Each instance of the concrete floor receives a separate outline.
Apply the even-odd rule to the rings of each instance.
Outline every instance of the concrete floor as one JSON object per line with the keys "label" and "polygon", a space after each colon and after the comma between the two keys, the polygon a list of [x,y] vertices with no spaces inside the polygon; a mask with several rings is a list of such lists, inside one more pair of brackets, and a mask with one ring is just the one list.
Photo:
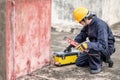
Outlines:
{"label": "concrete floor", "polygon": [[[103,70],[102,72],[98,74],[94,74],[94,75],[89,73],[89,68],[87,67],[83,68],[75,66],[75,64],[59,67],[55,66],[52,64],[41,69],[37,70],[29,75],[23,76],[17,79],[18,80],[120,80],[120,67],[119,69],[120,63],[120,53],[119,55],[120,49],[119,50],[120,44],[120,39],[118,38],[116,38],[116,42],[115,47],[116,45],[116,51],[112,56],[113,62],[114,60],[114,64],[113,68],[108,68],[107,64],[103,63]],[[72,38],[74,38],[76,34],[69,33],[65,32],[58,32],[52,31],[52,36],[51,55],[53,52],[62,51],[69,45],[63,40],[64,36],[68,36]]]}

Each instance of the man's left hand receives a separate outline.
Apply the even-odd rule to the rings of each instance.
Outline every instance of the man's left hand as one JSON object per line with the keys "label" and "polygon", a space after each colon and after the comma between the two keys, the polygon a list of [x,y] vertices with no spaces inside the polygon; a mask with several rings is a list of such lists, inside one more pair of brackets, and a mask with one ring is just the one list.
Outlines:
{"label": "man's left hand", "polygon": [[88,49],[88,44],[85,42],[81,43],[80,45],[76,46],[77,49],[83,52]]}

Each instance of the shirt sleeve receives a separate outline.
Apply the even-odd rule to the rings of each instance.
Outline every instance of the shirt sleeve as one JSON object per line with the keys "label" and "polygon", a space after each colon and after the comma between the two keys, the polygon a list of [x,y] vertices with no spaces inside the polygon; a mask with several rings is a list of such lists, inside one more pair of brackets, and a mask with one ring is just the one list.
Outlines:
{"label": "shirt sleeve", "polygon": [[97,42],[87,42],[88,44],[89,49],[92,49],[98,51],[105,51],[103,50],[108,49],[108,39],[107,26],[106,24],[99,24],[97,25],[98,27],[98,31]]}
{"label": "shirt sleeve", "polygon": [[75,37],[75,41],[79,43],[83,43],[82,42],[86,41],[87,36],[88,36],[86,32],[87,32],[85,27],[84,27],[79,34]]}

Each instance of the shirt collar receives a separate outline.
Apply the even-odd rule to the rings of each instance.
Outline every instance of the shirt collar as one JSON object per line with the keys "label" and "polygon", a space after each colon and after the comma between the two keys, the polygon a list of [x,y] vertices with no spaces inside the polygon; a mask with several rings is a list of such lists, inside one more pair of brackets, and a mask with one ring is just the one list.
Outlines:
{"label": "shirt collar", "polygon": [[91,25],[96,21],[97,17],[96,15],[92,15],[94,16],[92,20],[89,25]]}

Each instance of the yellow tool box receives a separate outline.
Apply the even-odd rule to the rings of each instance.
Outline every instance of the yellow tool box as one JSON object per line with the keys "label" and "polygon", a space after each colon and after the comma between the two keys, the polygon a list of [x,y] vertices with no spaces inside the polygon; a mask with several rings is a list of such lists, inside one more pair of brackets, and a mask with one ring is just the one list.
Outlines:
{"label": "yellow tool box", "polygon": [[77,49],[76,51],[68,52],[54,52],[54,57],[53,55],[55,65],[60,66],[70,64],[72,64],[76,62],[76,60],[80,54],[80,53]]}

